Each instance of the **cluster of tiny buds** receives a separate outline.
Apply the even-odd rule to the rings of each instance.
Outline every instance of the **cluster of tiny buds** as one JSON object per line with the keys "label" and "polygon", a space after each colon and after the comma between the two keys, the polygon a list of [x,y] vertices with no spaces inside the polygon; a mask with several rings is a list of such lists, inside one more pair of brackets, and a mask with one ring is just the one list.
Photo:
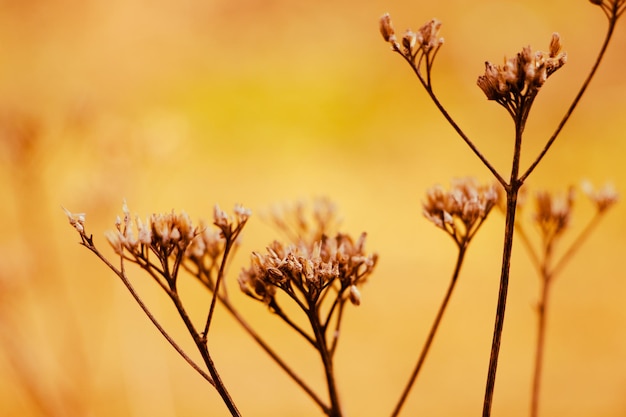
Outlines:
{"label": "cluster of tiny buds", "polygon": [[433,19],[422,26],[417,32],[407,29],[402,39],[402,45],[398,43],[393,25],[389,14],[385,13],[379,20],[379,28],[384,40],[390,43],[393,50],[399,52],[414,63],[417,56],[420,53],[427,55],[436,50],[445,42],[443,38],[438,37],[438,33],[442,23],[436,19]]}
{"label": "cluster of tiny buds", "polygon": [[[575,198],[575,188],[570,186],[566,193],[558,194],[545,191],[539,191],[535,193],[535,212],[533,217],[539,228],[543,237],[548,241],[557,237],[563,233],[569,226]],[[611,183],[607,183],[599,189],[595,189],[589,181],[585,180],[581,182],[580,188],[583,192],[595,206],[598,214],[603,214],[618,201],[618,194]],[[519,198],[517,203],[520,210],[524,206],[526,198]],[[520,189],[520,196],[526,195],[525,188]]]}
{"label": "cluster of tiny buds", "polygon": [[341,221],[335,204],[329,199],[325,197],[318,197],[313,200],[310,208],[304,201],[299,201],[291,205],[274,206],[269,214],[264,217],[286,236],[291,243],[296,243],[303,242],[310,245],[314,242],[320,240],[323,235],[334,235],[339,228]]}
{"label": "cluster of tiny buds", "polygon": [[553,33],[548,52],[533,52],[529,46],[524,48],[514,57],[509,59],[501,66],[486,62],[484,75],[479,76],[477,83],[489,100],[494,100],[504,105],[517,102],[517,99],[524,96],[531,97],[535,95],[545,82],[547,78],[566,63],[567,57],[566,53],[561,52],[561,43],[559,34]]}
{"label": "cluster of tiny buds", "polygon": [[194,227],[190,218],[185,212],[179,213],[172,212],[164,214],[153,214],[144,220],[136,216],[134,222],[125,201],[123,207],[124,218],[117,217],[115,225],[117,230],[108,231],[105,236],[117,254],[122,255],[125,250],[135,254],[142,254],[144,247],[149,247],[157,253],[167,256],[175,249],[185,250],[199,231]]}
{"label": "cluster of tiny buds", "polygon": [[86,213],[73,213],[68,210],[64,206],[62,208],[68,218],[70,225],[76,229],[79,234],[83,235],[85,232],[85,227]]}
{"label": "cluster of tiny buds", "polygon": [[423,204],[423,215],[438,227],[444,230],[460,245],[467,244],[491,210],[497,204],[499,196],[497,184],[485,185],[479,185],[477,180],[469,177],[453,180],[449,191],[438,185],[428,189],[426,200]]}
{"label": "cluster of tiny buds", "polygon": [[586,180],[581,183],[581,189],[595,205],[598,212],[603,213],[617,202],[619,197],[612,183],[607,183],[596,191],[593,186],[589,181]]}
{"label": "cluster of tiny buds", "polygon": [[574,199],[574,188],[570,187],[566,194],[554,194],[544,191],[540,191],[535,194],[536,212],[535,210],[534,219],[538,226],[545,241],[548,242],[558,236],[569,226]]}
{"label": "cluster of tiny buds", "polygon": [[228,239],[235,234],[239,233],[251,215],[251,211],[239,204],[236,204],[233,210],[234,216],[230,216],[216,205],[214,209],[214,223],[222,232],[224,238]]}
{"label": "cluster of tiny buds", "polygon": [[[125,201],[123,207],[123,218],[117,217],[115,224],[115,230],[111,230],[105,233],[105,237],[116,253],[121,256],[127,251],[137,257],[145,257],[149,249],[163,260],[173,254],[180,254],[196,261],[200,261],[203,257],[207,256],[211,259],[217,259],[223,251],[224,241],[240,231],[250,215],[250,211],[240,206],[235,207],[233,216],[229,216],[216,205],[214,212],[214,224],[218,229],[212,228],[201,221],[199,226],[195,226],[186,212],[178,213],[174,212],[154,214],[143,220],[138,216],[132,216]],[[66,210],[70,222],[80,233],[84,228],[84,215],[73,215]]]}
{"label": "cluster of tiny buds", "polygon": [[282,290],[295,299],[298,293],[305,297],[309,308],[317,303],[323,292],[336,284],[337,296],[342,296],[347,289],[347,296],[354,305],[360,304],[360,295],[357,285],[362,284],[373,270],[377,260],[377,254],[365,254],[365,236],[364,232],[356,241],[346,234],[339,234],[332,238],[324,236],[311,247],[305,244],[297,245],[285,245],[276,241],[268,247],[266,255],[253,251],[250,268],[242,270],[238,280],[241,290],[251,297],[270,305],[274,299],[277,288]]}

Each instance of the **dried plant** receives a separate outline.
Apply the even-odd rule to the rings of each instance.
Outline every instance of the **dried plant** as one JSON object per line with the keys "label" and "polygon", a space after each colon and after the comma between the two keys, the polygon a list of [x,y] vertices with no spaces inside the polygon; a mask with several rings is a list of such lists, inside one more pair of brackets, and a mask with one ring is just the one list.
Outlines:
{"label": "dried plant", "polygon": [[[532,243],[522,218],[518,218],[515,225],[516,231],[527,251],[540,279],[540,294],[537,306],[537,334],[531,396],[531,417],[538,417],[541,379],[543,364],[543,356],[546,334],[546,327],[550,290],[556,276],[579,249],[583,243],[597,226],[609,208],[617,202],[618,196],[612,185],[608,183],[601,189],[595,190],[588,181],[584,181],[580,187],[595,207],[595,213],[582,230],[559,257],[555,259],[555,252],[564,235],[570,228],[571,219],[574,207],[575,193],[574,187],[570,187],[565,193],[557,194],[541,191],[535,193],[535,208],[532,219],[540,239],[539,249]],[[523,201],[518,201],[518,210],[523,214]]]}
{"label": "dried plant", "polygon": [[[298,375],[243,317],[228,295],[227,267],[238,245],[239,238],[251,212],[238,205],[230,216],[216,206],[212,226],[201,221],[195,226],[186,213],[155,214],[144,220],[132,216],[124,203],[124,214],[106,236],[120,262],[118,267],[105,257],[86,230],[84,214],[66,213],[71,224],[80,235],[82,245],[91,251],[119,277],[147,316],[178,353],[217,390],[232,416],[241,415],[221,378],[209,347],[209,333],[218,303],[233,316],[252,338],[328,417],[344,416],[337,386],[334,361],[345,307],[362,304],[361,288],[376,268],[378,256],[365,250],[366,233],[353,237],[338,230],[339,223],[334,205],[329,200],[321,199],[315,202],[312,213],[308,213],[304,204],[276,210],[269,217],[270,221],[288,240],[271,242],[265,250],[252,252],[249,267],[243,269],[238,276],[239,289],[248,297],[261,303],[317,353],[324,371],[327,397],[319,396],[304,378]],[[391,413],[392,417],[400,414],[431,347],[459,276],[469,245],[493,208],[499,204],[505,216],[504,238],[499,288],[482,415],[488,417],[491,412],[505,314],[514,235],[519,235],[542,279],[534,386],[532,400],[532,416],[536,416],[538,399],[549,285],[571,255],[618,197],[610,186],[595,192],[589,185],[583,188],[596,206],[596,215],[561,258],[555,262],[552,255],[554,247],[569,226],[573,201],[571,191],[562,197],[537,192],[535,222],[542,241],[541,250],[534,250],[517,215],[524,199],[523,185],[551,148],[583,96],[603,58],[618,20],[626,8],[626,0],[591,1],[601,9],[608,19],[608,30],[599,53],[588,75],[552,134],[547,136],[542,149],[527,167],[520,166],[525,127],[534,101],[548,79],[568,61],[558,34],[552,35],[546,52],[534,51],[529,45],[500,65],[487,62],[476,83],[488,99],[501,105],[512,119],[514,126],[514,150],[508,175],[501,174],[454,120],[436,95],[432,76],[435,60],[444,43],[439,34],[442,24],[436,19],[430,20],[417,31],[407,30],[398,41],[390,16],[386,14],[380,18],[379,27],[384,40],[407,62],[432,101],[447,121],[494,177],[493,183],[484,186],[471,177],[454,180],[449,190],[437,185],[427,191],[423,206],[424,216],[453,239],[458,252],[450,283],[424,343],[419,350],[416,363]],[[203,359],[204,365],[196,364],[153,315],[133,286],[125,266],[128,262],[138,265],[169,297]],[[206,313],[200,320],[190,317],[186,302],[178,291],[178,282],[184,274],[200,282],[209,295]]]}
{"label": "dried plant", "polygon": [[505,315],[518,194],[522,185],[542,160],[571,116],[594,76],[604,56],[618,20],[626,9],[626,0],[591,1],[600,7],[608,19],[608,30],[599,53],[587,77],[551,136],[547,139],[542,150],[524,171],[521,166],[521,154],[525,128],[534,100],[548,78],[565,64],[567,56],[563,51],[559,34],[553,34],[548,52],[533,52],[530,47],[526,47],[514,57],[507,59],[503,65],[497,65],[487,62],[484,75],[478,77],[477,83],[487,97],[504,107],[513,120],[515,130],[513,155],[508,180],[500,174],[449,114],[436,95],[431,76],[435,59],[444,41],[437,35],[442,25],[436,18],[426,23],[416,32],[407,30],[399,43],[389,14],[382,15],[378,24],[384,40],[390,44],[393,51],[401,55],[410,66],[431,99],[448,122],[503,187],[506,197],[506,220],[500,284],[483,407],[483,417],[490,417]]}

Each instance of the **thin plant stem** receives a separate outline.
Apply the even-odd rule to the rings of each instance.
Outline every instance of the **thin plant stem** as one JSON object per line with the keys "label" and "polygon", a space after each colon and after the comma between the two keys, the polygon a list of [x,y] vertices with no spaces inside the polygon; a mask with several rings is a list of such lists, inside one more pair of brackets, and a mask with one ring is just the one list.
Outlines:
{"label": "thin plant stem", "polygon": [[236,230],[232,234],[227,234],[223,232],[226,242],[225,241],[224,251],[218,272],[212,297],[210,306],[202,335],[205,340],[207,338],[209,329],[212,319],[217,299],[217,295],[220,290],[222,280],[224,275],[226,263],[233,245],[235,243],[238,233],[241,228],[238,226]]}
{"label": "thin plant stem", "polygon": [[[285,323],[299,334],[308,342],[313,346],[315,346],[315,340],[293,321],[289,317],[279,306],[275,299],[271,299],[269,306],[272,310],[272,312],[282,319]],[[294,294],[293,298],[299,302],[299,300]],[[304,305],[300,305],[301,308],[304,308]]]}
{"label": "thin plant stem", "polygon": [[180,298],[177,292],[171,291],[168,293],[186,327],[198,349],[212,378],[215,383],[215,387],[218,393],[229,410],[232,416],[241,416],[236,406],[224,384],[211,357],[207,344],[207,337],[206,333],[199,334],[186,311]]}
{"label": "thin plant stem", "polygon": [[497,369],[498,359],[500,349],[506,306],[512,250],[517,197],[519,186],[507,188],[507,208],[505,224],[505,235],[502,261],[502,265],[498,298],[491,351],[488,369],[488,373],[483,408],[482,417],[490,417],[491,411]]}
{"label": "thin plant stem", "polygon": [[540,300],[537,307],[538,313],[537,342],[535,353],[535,360],[533,376],[533,381],[531,397],[531,417],[537,417],[539,404],[541,379],[543,366],[545,339],[547,315],[551,277],[550,275],[544,275],[541,280],[541,291]]}
{"label": "thin plant stem", "polygon": [[526,248],[530,258],[531,262],[540,274],[541,272],[541,262],[529,238],[524,229],[520,224],[521,223],[516,222],[515,227],[515,232],[519,237],[522,243]]}
{"label": "thin plant stem", "polygon": [[[230,301],[229,297],[224,294],[218,293],[218,299],[226,309],[235,319],[256,343],[273,359],[280,368],[284,370],[291,379],[322,409],[325,414],[328,414],[329,408],[309,386],[297,375],[293,369],[283,361],[280,357],[260,336],[237,310]],[[186,266],[182,266],[189,272],[196,276],[201,283],[210,291],[214,291],[209,280],[201,279],[204,273],[202,269],[197,272],[193,272]],[[308,335],[304,334],[303,335],[314,345],[314,341]],[[273,308],[279,308],[276,304]]]}
{"label": "thin plant stem", "polygon": [[122,256],[120,270],[112,265],[96,248],[91,237],[81,234],[82,244],[90,250],[110,268],[122,281],[142,310],[163,336],[185,360],[215,388],[233,417],[239,417],[240,414],[224,385],[209,354],[205,339],[198,334],[190,320],[178,297],[177,293],[171,290],[167,292],[174,303],[179,313],[198,348],[209,371],[209,375],[200,369],[198,365],[189,358],[182,349],[172,338],[159,323],[139,296],[126,276]]}
{"label": "thin plant stem", "polygon": [[531,408],[530,417],[537,417],[540,397],[540,391],[543,367],[543,361],[545,346],[545,338],[550,289],[554,279],[558,273],[566,263],[581,246],[599,222],[602,217],[603,212],[598,211],[566,251],[551,269],[549,265],[552,249],[550,244],[546,245],[546,248],[543,261],[539,269],[541,284],[540,299],[537,307],[538,315],[537,339],[535,353],[535,359],[531,397]]}
{"label": "thin plant stem", "polygon": [[327,413],[328,417],[341,417],[342,413],[334,373],[332,356],[329,352],[323,327],[320,322],[319,311],[319,307],[316,303],[316,300],[310,300],[307,312],[308,318],[313,330],[315,336],[316,346],[321,358],[323,364],[329,396],[330,404],[330,408]]}
{"label": "thin plant stem", "polygon": [[220,297],[220,300],[227,309],[250,336],[288,375],[297,385],[301,387],[310,398],[322,409],[325,414],[329,414],[329,408],[309,386],[283,361],[278,355],[254,330],[227,299]]}
{"label": "thin plant stem", "polygon": [[213,386],[215,386],[213,379],[194,362],[173,339],[160,324],[139,296],[125,274],[123,263],[123,258],[121,261],[121,269],[117,268],[108,261],[97,249],[94,245],[92,238],[81,234],[82,244],[99,258],[110,269],[121,279],[123,283],[139,306],[159,332],[177,352],[184,360],[206,380]]}
{"label": "thin plant stem", "polygon": [[554,132],[547,142],[543,149],[534,161],[520,178],[520,181],[524,182],[525,180],[533,171],[538,165],[544,157],[569,119],[579,102],[597,71],[607,49],[613,34],[617,20],[620,15],[616,11],[613,15],[609,16],[609,23],[607,32],[603,44],[592,68],[590,72],[570,106]]}
{"label": "thin plant stem", "polygon": [[336,350],[338,343],[340,331],[343,315],[345,303],[345,299],[342,299],[338,306],[337,316],[334,328],[332,342],[329,350],[332,357]]}
{"label": "thin plant stem", "polygon": [[557,275],[568,261],[582,245],[584,241],[588,238],[591,233],[598,225],[604,213],[598,211],[577,237],[567,250],[555,264],[550,271],[550,275],[553,276]]}
{"label": "thin plant stem", "polygon": [[483,154],[479,150],[477,147],[463,131],[460,127],[454,120],[437,98],[432,87],[430,71],[432,67],[432,61],[427,67],[427,80],[424,79],[419,69],[419,63],[415,64],[411,59],[412,58],[406,56],[399,51],[397,51],[409,64],[439,111],[443,115],[446,120],[470,148],[473,152],[487,168],[492,173],[499,183],[505,186],[506,182],[503,178]]}
{"label": "thin plant stem", "polygon": [[400,413],[403,406],[415,382],[425,360],[434,339],[439,326],[458,279],[461,268],[468,245],[459,245],[459,252],[457,258],[456,265],[449,286],[432,325],[429,333],[420,353],[417,363],[390,417],[397,417]]}
{"label": "thin plant stem", "polygon": [[523,133],[528,112],[517,112],[515,120],[515,142],[511,173],[510,183],[505,186],[506,196],[506,209],[505,232],[500,282],[492,342],[483,407],[483,417],[491,416],[491,410],[497,370],[498,361],[503,329],[506,307],[513,242],[515,227],[515,219],[517,207],[517,198],[519,190],[523,183],[518,178],[521,155],[521,149]]}

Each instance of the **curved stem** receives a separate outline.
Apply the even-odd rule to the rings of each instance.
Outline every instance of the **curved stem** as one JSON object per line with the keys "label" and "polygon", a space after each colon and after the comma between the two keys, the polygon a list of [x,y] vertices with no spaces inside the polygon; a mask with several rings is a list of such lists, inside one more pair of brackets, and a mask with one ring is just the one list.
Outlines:
{"label": "curved stem", "polygon": [[84,235],[81,235],[83,241],[82,245],[84,246],[97,256],[102,262],[118,276],[131,294],[131,295],[148,318],[161,334],[183,359],[206,380],[212,385],[215,386],[214,380],[205,372],[189,357],[160,324],[147,307],[134,288],[126,276],[122,262],[121,270],[117,268],[108,261],[97,249],[93,244],[93,240]]}
{"label": "curved stem", "polygon": [[[218,299],[226,309],[235,319],[256,343],[275,361],[277,365],[287,373],[297,385],[301,387],[305,392],[323,411],[327,415],[329,408],[307,384],[280,357],[260,336],[238,311],[230,301],[229,297],[224,294],[218,293]],[[183,267],[200,281],[212,293],[214,289],[209,280],[207,271],[211,269],[204,269],[198,264],[198,271],[193,271],[188,266],[183,264]],[[300,332],[311,344],[315,346],[313,339],[296,326],[296,331]],[[270,308],[276,311],[276,309],[280,310],[277,304],[270,304]],[[282,313],[285,318],[287,316]],[[205,275],[208,278],[204,279]]]}
{"label": "curved stem", "polygon": [[544,157],[569,119],[589,85],[597,70],[607,49],[613,34],[616,23],[619,16],[615,16],[614,18],[609,18],[609,24],[606,36],[600,51],[590,72],[583,84],[580,90],[574,99],[569,108],[543,149],[534,161],[520,178],[522,182],[531,174]]}
{"label": "curved stem", "polygon": [[170,297],[174,304],[179,314],[198,349],[212,378],[215,383],[215,387],[233,417],[241,416],[235,405],[222,380],[210,355],[207,344],[206,333],[200,334],[196,330],[179,297],[176,292],[169,292]]}
{"label": "curved stem", "polygon": [[503,178],[479,150],[445,109],[443,105],[439,101],[433,90],[430,75],[430,66],[427,70],[427,81],[424,79],[419,70],[419,63],[416,64],[411,61],[410,57],[406,56],[399,51],[397,51],[409,64],[441,114],[443,115],[446,120],[470,148],[473,152],[501,184],[505,186],[506,182]]}
{"label": "curved stem", "polygon": [[478,149],[465,133],[461,129],[456,123],[438,100],[431,87],[427,87],[426,89],[429,95],[440,112],[457,133],[464,141],[485,166],[494,176],[501,185],[506,185],[506,182],[503,178],[482,153]]}
{"label": "curved stem", "polygon": [[329,408],[317,395],[278,355],[254,330],[232,305],[229,300],[220,296],[220,300],[229,312],[252,338],[292,379],[297,385],[301,387],[318,406],[327,414],[329,413]]}
{"label": "curved stem", "polygon": [[457,259],[456,264],[452,278],[446,293],[438,311],[429,333],[420,353],[417,363],[391,415],[391,417],[397,417],[399,414],[415,382],[425,360],[435,336],[453,291],[459,275],[466,251],[467,246],[462,244],[459,248],[459,253]]}
{"label": "curved stem", "polygon": [[217,296],[220,290],[222,280],[224,275],[225,269],[226,264],[229,257],[230,252],[235,241],[238,233],[233,233],[235,234],[229,235],[224,234],[226,240],[223,253],[214,288],[212,295],[211,302],[207,317],[202,335],[204,339],[206,339],[212,319],[217,299]]}
{"label": "curved stem", "polygon": [[593,230],[598,225],[600,220],[602,217],[603,212],[596,212],[595,216],[591,220],[585,227],[570,246],[567,250],[560,258],[550,272],[550,276],[554,276],[560,272],[560,271],[566,263],[574,254],[580,247],[585,240],[586,240]]}

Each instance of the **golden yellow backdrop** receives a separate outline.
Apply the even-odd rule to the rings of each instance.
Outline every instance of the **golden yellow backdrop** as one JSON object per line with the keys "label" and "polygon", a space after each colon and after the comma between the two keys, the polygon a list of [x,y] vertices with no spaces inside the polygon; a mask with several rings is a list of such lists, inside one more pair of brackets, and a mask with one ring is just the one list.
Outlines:
{"label": "golden yellow backdrop", "polygon": [[[0,2],[0,192],[0,416],[227,416],[219,397],[161,338],[113,275],[78,242],[60,207],[87,214],[87,229],[107,252],[103,232],[112,228],[124,198],[138,215],[183,209],[194,218],[210,219],[214,203],[228,210],[238,202],[254,211],[229,277],[231,288],[250,251],[261,250],[278,235],[256,215],[273,204],[326,195],[338,204],[347,232],[368,231],[368,248],[381,256],[377,271],[362,292],[362,305],[348,311],[337,356],[338,382],[347,416],[388,416],[411,369],[451,275],[456,249],[449,239],[421,216],[421,204],[426,188],[466,174],[490,181],[488,172],[438,114],[406,64],[380,39],[377,17],[390,11],[399,32],[439,17],[446,42],[437,58],[434,83],[444,105],[496,167],[505,173],[512,149],[512,125],[502,108],[488,101],[475,84],[486,60],[497,62],[528,44],[545,51],[553,31],[561,32],[569,63],[545,84],[531,115],[523,155],[526,166],[549,137],[592,64],[605,31],[605,16],[587,1],[420,1],[156,0],[58,0],[46,2],[11,0]],[[555,282],[549,318],[542,402],[542,415],[612,417],[626,416],[626,273],[622,259],[626,248],[626,208],[622,202],[612,210]],[[429,358],[404,412],[408,416],[476,416],[481,410],[495,308],[503,232],[503,216],[494,212],[471,246],[465,268]],[[531,189],[561,190],[586,178],[597,184],[609,180],[624,191],[626,136],[626,22],[621,22],[596,79],[552,150],[528,182]],[[221,310],[209,342],[223,378],[245,416],[319,416],[320,412]],[[538,280],[521,245],[516,245],[505,329],[493,415],[511,417],[528,415]],[[241,296],[238,300],[245,314],[301,374],[323,393],[320,363],[314,353],[262,307]],[[132,276],[159,318],[192,349],[171,307],[140,273]],[[591,204],[579,196],[568,243],[593,215]],[[192,293],[199,312],[208,301],[206,294]]]}

